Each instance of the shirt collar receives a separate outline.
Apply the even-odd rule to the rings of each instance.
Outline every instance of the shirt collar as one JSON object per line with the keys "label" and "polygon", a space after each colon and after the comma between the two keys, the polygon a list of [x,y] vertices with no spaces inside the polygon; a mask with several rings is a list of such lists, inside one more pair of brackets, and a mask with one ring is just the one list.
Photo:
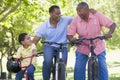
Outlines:
{"label": "shirt collar", "polygon": [[[94,17],[92,13],[91,13],[90,12],[88,20],[89,19],[95,18]],[[78,15],[78,18],[80,22],[83,21]]]}
{"label": "shirt collar", "polygon": [[[50,27],[53,28],[50,23],[50,17],[47,22],[49,29]],[[61,16],[59,23],[58,21],[58,25],[63,19]]]}

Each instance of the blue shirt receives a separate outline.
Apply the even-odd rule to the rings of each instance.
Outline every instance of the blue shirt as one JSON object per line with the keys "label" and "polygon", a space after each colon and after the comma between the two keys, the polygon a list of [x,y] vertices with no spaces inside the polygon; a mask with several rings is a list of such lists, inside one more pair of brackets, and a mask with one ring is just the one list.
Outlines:
{"label": "blue shirt", "polygon": [[67,42],[67,30],[68,26],[71,22],[72,21],[72,17],[67,17],[63,16],[65,17],[62,16],[60,19],[60,20],[57,25],[58,26],[54,27],[50,24],[50,19],[45,22],[42,24],[41,25],[37,31],[36,34],[38,37],[43,37],[44,36],[45,37],[45,41],[54,42],[60,43],[64,43]]}

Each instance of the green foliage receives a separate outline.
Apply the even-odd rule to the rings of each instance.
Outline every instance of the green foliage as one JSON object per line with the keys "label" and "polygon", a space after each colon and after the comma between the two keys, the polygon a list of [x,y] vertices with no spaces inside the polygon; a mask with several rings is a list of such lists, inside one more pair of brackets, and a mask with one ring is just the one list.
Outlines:
{"label": "green foliage", "polygon": [[[59,5],[61,9],[63,17],[64,16],[76,16],[76,7],[79,2],[84,1],[82,0],[0,0],[0,52],[2,56],[1,58],[7,54],[9,56],[15,53],[19,45],[18,41],[17,40],[19,34],[23,32],[27,32],[28,33],[33,37],[34,37],[35,33],[39,26],[37,25],[41,23],[49,18],[49,15],[48,10],[51,5]],[[86,1],[90,6],[90,7],[102,12],[113,20],[114,20],[117,25],[117,27],[115,33],[114,33],[112,38],[106,41],[108,49],[112,49],[119,48],[120,46],[120,35],[119,37],[120,29],[120,8],[120,0],[83,0]],[[42,44],[39,43],[37,46],[38,51],[42,51]],[[117,78],[111,77],[111,80],[115,80]],[[109,30],[105,29],[104,28],[104,33],[105,33]],[[69,77],[68,80],[73,79],[73,77]],[[40,70],[41,70],[41,67],[37,68]],[[72,70],[73,71],[72,69],[69,69],[68,72]],[[1,62],[0,64],[1,66]]]}
{"label": "green foliage", "polygon": [[[106,41],[107,43],[108,50],[109,49],[115,49],[120,47],[120,41],[119,43],[120,39],[120,35],[119,37],[120,29],[119,25],[120,27],[120,21],[119,23],[120,17],[119,18],[120,14],[120,0],[114,0],[116,1],[112,0],[95,0],[97,1],[94,0],[88,0],[88,5],[89,3],[90,7],[95,9],[101,12],[103,12],[103,14],[104,14],[113,20],[117,25],[117,26],[112,38]],[[104,32],[105,33],[109,30],[104,29],[103,28]],[[92,2],[94,1],[94,3]]]}
{"label": "green foliage", "polygon": [[[84,0],[1,0],[0,7],[0,43],[1,47],[3,47],[3,46],[7,48],[7,47],[16,48],[19,44],[17,40],[18,35],[22,32],[26,32],[34,36],[36,31],[38,28],[38,22],[39,24],[41,23],[50,17],[49,16],[48,10],[51,5],[59,5],[62,11],[62,15],[70,16],[74,16],[77,15],[76,12],[76,7],[79,2],[83,1]],[[120,17],[120,0],[85,0],[84,1],[87,1],[91,8],[95,8],[97,10],[102,12],[116,22],[117,26],[115,33],[114,33],[112,38],[107,41],[108,48],[113,48],[111,49],[118,48],[120,47],[119,41],[120,41],[119,31],[120,33],[120,21],[119,23]],[[38,44],[37,46],[38,50],[41,50],[42,48],[42,44]],[[104,33],[105,33],[109,30],[107,30],[105,28]],[[94,3],[92,2],[94,1]]]}

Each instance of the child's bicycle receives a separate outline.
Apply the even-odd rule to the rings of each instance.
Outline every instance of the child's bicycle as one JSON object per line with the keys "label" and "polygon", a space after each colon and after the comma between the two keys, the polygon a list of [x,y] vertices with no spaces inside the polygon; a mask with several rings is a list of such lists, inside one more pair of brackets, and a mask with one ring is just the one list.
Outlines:
{"label": "child's bicycle", "polygon": [[[22,58],[11,58],[11,59],[7,61],[7,70],[12,73],[15,73],[19,72],[22,68],[26,69],[24,70],[25,78],[26,80],[30,80],[29,79],[27,71],[27,68],[31,65],[33,57],[36,57],[34,56],[38,57],[42,54],[44,53],[40,52],[35,55],[30,56]],[[21,66],[21,61],[24,59],[28,59],[26,58],[30,58],[30,62],[29,65],[25,66]]]}
{"label": "child's bicycle", "polygon": [[98,69],[98,61],[97,57],[94,52],[94,45],[93,41],[97,39],[98,39],[102,40],[106,38],[103,36],[97,36],[99,37],[91,38],[82,38],[78,39],[76,43],[74,44],[80,45],[83,41],[87,40],[90,41],[90,50],[91,54],[88,60],[88,80],[99,80]]}
{"label": "child's bicycle", "polygon": [[64,43],[48,42],[46,41],[44,42],[42,41],[41,43],[50,45],[54,44],[59,45],[59,55],[58,59],[56,56],[56,52],[54,52],[54,56],[53,65],[51,70],[52,76],[53,77],[52,80],[66,80],[66,67],[65,63],[62,58],[62,49],[64,45],[71,44],[70,42]]}

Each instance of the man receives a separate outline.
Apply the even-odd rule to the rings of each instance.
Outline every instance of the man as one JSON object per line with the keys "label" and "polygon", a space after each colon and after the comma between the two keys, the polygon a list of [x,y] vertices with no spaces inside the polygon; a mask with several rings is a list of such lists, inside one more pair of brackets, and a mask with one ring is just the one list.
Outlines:
{"label": "man", "polygon": [[[49,10],[50,17],[47,21],[42,24],[36,33],[36,35],[33,40],[33,41],[36,45],[41,38],[42,37],[44,36],[45,37],[45,41],[60,43],[64,43],[67,42],[67,26],[71,23],[72,19],[72,17],[65,17],[61,16],[61,12],[59,6],[54,5],[50,7]],[[57,45],[45,45],[44,48],[44,55],[43,70],[43,79],[45,80],[49,80],[50,78],[50,73],[52,65],[53,55],[55,51],[59,52],[59,46]],[[63,59],[66,64],[67,62],[67,55],[68,51],[67,49],[67,45],[63,47]]]}
{"label": "man", "polygon": [[[110,19],[101,13],[92,9],[89,9],[89,7],[87,3],[83,2],[82,2],[80,3],[79,3],[76,9],[77,11],[78,16],[74,18],[70,25],[69,29],[68,30],[67,36],[70,41],[72,42],[76,42],[76,38],[73,36],[77,33],[80,39],[81,38],[94,38],[98,36],[102,36],[103,35],[102,32],[102,28],[103,26],[109,29],[108,33],[104,35],[106,39],[111,38],[116,26],[116,24]],[[74,80],[85,80],[85,71],[86,65],[90,51],[89,49],[90,47],[89,41],[85,41],[84,43],[78,46],[77,45],[76,55],[76,59],[74,71]],[[99,40],[99,39],[94,42],[95,47],[94,51],[96,56],[97,56],[98,60],[99,74],[99,80],[108,80],[108,72],[106,62],[106,56],[105,58],[106,53],[105,48],[105,44],[103,40]]]}

